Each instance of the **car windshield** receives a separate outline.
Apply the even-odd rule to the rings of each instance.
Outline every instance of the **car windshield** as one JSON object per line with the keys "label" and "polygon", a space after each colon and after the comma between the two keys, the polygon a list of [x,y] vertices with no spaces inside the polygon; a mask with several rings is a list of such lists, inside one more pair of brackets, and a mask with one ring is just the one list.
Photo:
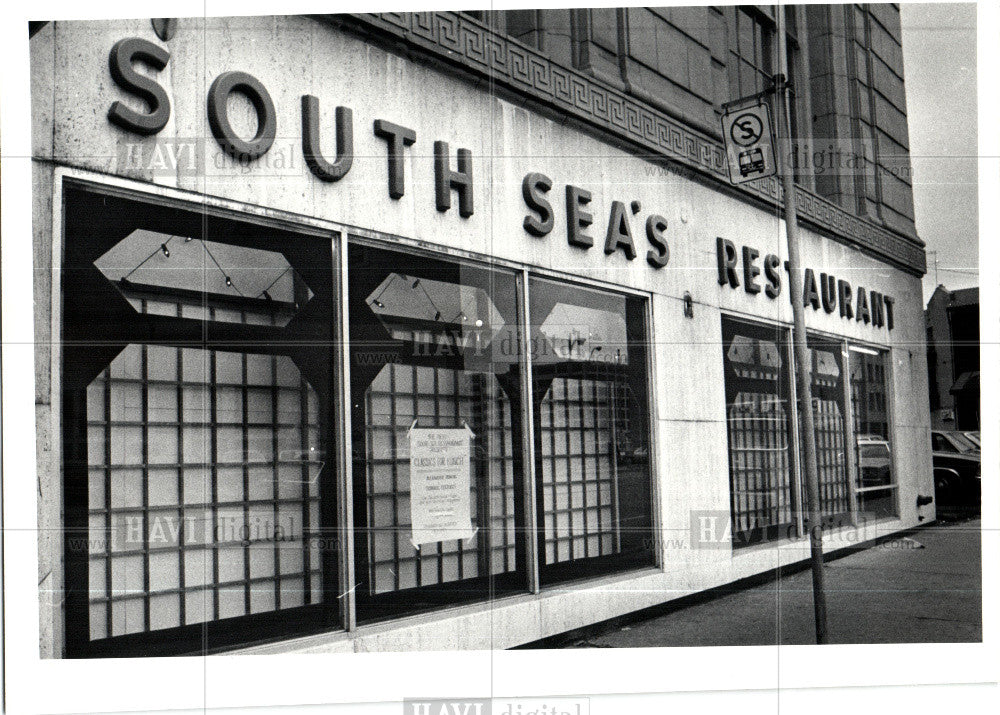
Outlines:
{"label": "car windshield", "polygon": [[935,432],[933,435],[933,449],[936,451],[942,451],[964,453],[970,453],[980,451],[977,447],[963,435],[958,432]]}
{"label": "car windshield", "polygon": [[981,450],[981,438],[979,432],[971,431],[973,432],[963,432],[963,434],[976,448]]}

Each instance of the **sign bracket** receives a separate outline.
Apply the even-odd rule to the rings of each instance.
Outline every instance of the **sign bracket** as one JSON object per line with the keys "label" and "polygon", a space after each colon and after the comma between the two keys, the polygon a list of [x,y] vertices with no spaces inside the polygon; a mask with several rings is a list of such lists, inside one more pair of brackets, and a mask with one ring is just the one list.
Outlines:
{"label": "sign bracket", "polygon": [[777,73],[771,79],[771,85],[759,92],[725,102],[720,105],[723,113],[728,112],[731,108],[752,103],[773,95],[784,87],[786,87],[791,90],[793,86],[792,82],[786,80],[783,74]]}

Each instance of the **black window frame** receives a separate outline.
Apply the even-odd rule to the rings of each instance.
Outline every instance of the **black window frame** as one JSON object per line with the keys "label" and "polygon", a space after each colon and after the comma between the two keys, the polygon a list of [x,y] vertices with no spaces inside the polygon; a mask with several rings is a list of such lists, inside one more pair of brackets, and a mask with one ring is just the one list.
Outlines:
{"label": "black window frame", "polygon": [[[639,403],[647,453],[645,468],[645,494],[641,495],[646,501],[648,520],[638,526],[647,535],[640,539],[641,547],[631,553],[588,556],[550,564],[546,561],[545,545],[546,535],[544,485],[540,436],[542,432],[541,407],[546,395],[539,387],[540,383],[566,374],[567,363],[557,363],[552,370],[542,369],[532,360],[530,379],[532,388],[533,402],[531,418],[533,431],[536,516],[537,563],[540,587],[545,588],[574,581],[605,576],[621,572],[657,566],[659,562],[657,532],[654,423],[652,383],[652,344],[648,297],[609,288],[583,284],[529,272],[528,280],[529,290],[528,327],[535,331],[546,317],[532,314],[531,307],[538,289],[531,286],[540,281],[551,283],[566,293],[581,289],[622,299],[625,303],[626,338],[630,357],[629,367],[623,370],[618,365],[607,369],[628,376],[629,372],[641,371],[645,383],[634,397]],[[569,365],[569,374],[586,378],[598,377],[587,365],[577,366]],[[536,345],[541,336],[529,335],[528,341]],[[626,383],[625,388],[631,390],[633,385]],[[612,383],[611,389],[615,391],[617,383]]]}
{"label": "black window frame", "polygon": [[[783,539],[794,538],[801,534],[802,493],[796,477],[798,437],[797,413],[791,345],[791,332],[788,326],[758,321],[742,315],[721,313],[721,343],[723,362],[727,444],[727,464],[729,476],[731,542],[734,550]],[[737,491],[734,487],[734,433],[730,426],[729,409],[744,386],[756,394],[772,396],[785,405],[784,423],[788,442],[784,451],[787,459],[788,505],[782,504],[780,494],[776,499],[777,505],[766,507],[781,513],[786,507],[789,511],[789,520],[780,522],[756,525],[744,530],[737,530],[737,519],[742,512],[737,502]],[[782,362],[775,380],[737,375],[727,355],[728,348],[737,334],[774,343]],[[776,386],[773,391],[766,385],[773,381]],[[777,492],[784,492],[784,485],[779,485]]]}
{"label": "black window frame", "polygon": [[[526,535],[525,468],[524,447],[528,437],[522,433],[521,406],[524,363],[512,364],[504,389],[510,403],[514,481],[515,569],[499,576],[492,573],[443,583],[436,583],[372,594],[367,573],[372,558],[369,546],[368,493],[366,455],[362,448],[366,443],[365,393],[388,362],[381,364],[352,360],[349,387],[352,476],[355,592],[355,612],[358,623],[374,623],[458,605],[487,601],[500,596],[528,592],[531,566]],[[439,356],[411,348],[414,344],[392,338],[375,319],[365,299],[380,280],[359,278],[367,261],[394,255],[407,262],[397,264],[397,270],[420,280],[443,280],[458,278],[463,269],[487,275],[498,271],[513,279],[516,292],[516,319],[519,326],[521,315],[521,273],[483,261],[454,256],[444,252],[416,250],[408,246],[347,234],[349,296],[346,308],[350,328],[347,336],[350,354],[355,355],[364,349],[391,355],[393,364],[462,370],[466,364],[459,355]],[[376,277],[389,269],[379,264]],[[492,546],[487,537],[487,550]]]}
{"label": "black window frame", "polygon": [[[63,252],[61,263],[61,423],[66,636],[65,653],[70,658],[198,655],[343,628],[337,584],[340,573],[336,533],[338,444],[336,409],[338,379],[334,325],[340,307],[333,260],[337,234],[296,223],[263,219],[250,214],[149,193],[67,178],[62,182]],[[310,382],[320,394],[320,440],[328,457],[319,475],[321,598],[319,603],[91,640],[89,621],[89,547],[80,549],[80,539],[88,540],[87,385],[125,346],[138,344],[285,355],[294,351],[323,350],[329,359],[313,361],[327,366],[310,370]],[[137,313],[93,262],[136,228],[168,230],[176,234],[281,252],[315,293],[298,314],[314,316],[293,339],[280,328]]]}

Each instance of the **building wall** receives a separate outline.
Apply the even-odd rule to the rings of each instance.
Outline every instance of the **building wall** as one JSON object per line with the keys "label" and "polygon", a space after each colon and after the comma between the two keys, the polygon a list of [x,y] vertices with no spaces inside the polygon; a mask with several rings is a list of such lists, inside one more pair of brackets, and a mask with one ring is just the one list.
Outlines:
{"label": "building wall", "polygon": [[[793,131],[798,148],[799,182],[842,207],[907,236],[915,236],[899,10],[897,3],[786,6],[790,72],[793,88]],[[772,66],[775,19],[773,5],[731,5],[714,7],[661,7],[531,11],[467,13],[503,34],[509,34],[565,66],[576,67],[720,140],[719,120],[724,102],[765,90],[777,68]],[[568,33],[575,39],[576,52],[555,39]]]}
{"label": "building wall", "polygon": [[[167,67],[156,76],[172,100],[171,120],[159,135],[143,139],[112,126],[105,117],[113,100],[136,104],[116,87],[107,71],[110,47],[123,37],[140,37],[161,45],[146,20],[50,24],[32,40],[35,183],[33,187],[35,221],[39,525],[60,525],[57,372],[57,331],[49,344],[50,303],[59,304],[51,279],[59,263],[58,182],[66,172],[96,181],[117,181],[210,203],[237,202],[252,212],[377,232],[397,241],[459,255],[490,257],[564,276],[645,291],[651,298],[654,357],[657,512],[661,523],[661,567],[497,602],[460,607],[338,634],[314,636],[252,650],[387,650],[510,647],[807,558],[809,544],[801,540],[743,550],[690,548],[691,512],[729,509],[729,483],[720,316],[723,312],[791,324],[787,282],[777,300],[719,285],[715,242],[719,236],[784,258],[784,230],[775,213],[689,173],[669,170],[595,137],[426,64],[411,61],[305,17],[181,20]],[[890,350],[895,469],[899,482],[900,519],[826,534],[829,549],[919,524],[916,494],[932,494],[920,277],[810,229],[802,231],[802,265],[840,276],[897,299],[893,331],[806,308],[808,328]],[[268,155],[250,167],[237,166],[211,138],[205,111],[206,89],[219,72],[248,71],[267,87],[278,114],[278,138]],[[324,147],[331,152],[333,107],[342,104],[353,110],[355,155],[352,171],[336,184],[320,183],[303,164],[300,146],[300,96],[309,93],[321,99]],[[469,148],[474,156],[475,212],[470,218],[435,210],[431,142],[448,141],[453,162],[456,148]],[[61,542],[46,536],[39,543],[43,655],[61,655]],[[418,141],[407,154],[405,196],[393,201],[386,192],[386,145],[370,131],[375,118],[415,128]],[[523,230],[522,177],[531,170],[551,176],[555,227],[547,237],[535,238]],[[563,190],[569,183],[592,191],[595,247],[586,251],[567,245]],[[642,204],[631,223],[640,257],[630,262],[620,251],[607,257],[601,248],[612,200]],[[667,219],[670,263],[659,271],[646,264],[642,221],[653,212]],[[132,164],[129,158],[182,147],[194,140],[193,162]],[[252,128],[249,106],[234,111],[234,124]],[[684,293],[693,297],[694,318],[683,317]],[[920,517],[933,518],[933,508],[923,507]]]}
{"label": "building wall", "polygon": [[857,170],[825,171],[817,174],[816,190],[847,208],[903,233],[914,233],[912,191],[899,14],[898,5],[879,3],[860,5],[812,5],[807,7],[814,122],[813,126],[814,148],[821,149],[827,143],[844,156],[857,158]]}
{"label": "building wall", "polygon": [[956,398],[950,391],[963,373],[979,371],[979,303],[978,288],[949,291],[942,285],[938,285],[928,302],[925,315],[929,368],[929,382],[932,428],[937,429],[972,429],[972,427],[960,427],[958,423],[967,424],[966,419],[978,428],[978,411],[973,404],[966,407],[967,415],[960,415]]}

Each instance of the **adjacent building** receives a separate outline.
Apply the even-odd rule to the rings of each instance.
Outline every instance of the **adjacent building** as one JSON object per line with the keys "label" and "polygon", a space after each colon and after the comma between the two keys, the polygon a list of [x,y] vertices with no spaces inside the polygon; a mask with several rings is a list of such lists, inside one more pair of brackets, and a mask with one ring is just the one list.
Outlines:
{"label": "adjacent building", "polygon": [[944,285],[938,285],[928,302],[925,312],[929,390],[932,429],[973,431],[980,430],[979,287],[949,291]]}
{"label": "adjacent building", "polygon": [[[47,657],[490,648],[510,648],[807,559],[800,475],[801,409],[794,387],[789,279],[803,281],[827,551],[933,520],[934,505],[918,506],[918,496],[933,494],[921,284],[926,255],[914,229],[898,5],[779,6],[786,12],[804,275],[789,276],[777,177],[732,186],[719,123],[724,102],[767,92],[775,70],[776,19],[774,6],[537,10],[54,22],[31,27],[41,652]],[[861,446],[876,443],[882,462],[873,466]]]}

